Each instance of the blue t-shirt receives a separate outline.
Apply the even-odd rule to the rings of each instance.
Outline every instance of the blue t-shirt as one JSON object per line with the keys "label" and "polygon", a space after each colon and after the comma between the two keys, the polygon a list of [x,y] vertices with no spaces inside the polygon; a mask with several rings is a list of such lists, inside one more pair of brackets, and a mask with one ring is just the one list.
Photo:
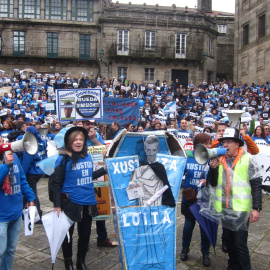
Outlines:
{"label": "blue t-shirt", "polygon": [[[184,189],[192,187],[196,192],[197,195],[198,189],[197,185],[199,184],[200,179],[206,179],[209,168],[209,166],[207,165],[200,165],[196,162],[194,157],[188,157],[185,172],[185,176]],[[185,204],[189,205],[193,204],[192,203],[185,201],[183,197],[182,200]],[[204,170],[203,174],[202,174],[203,168]],[[204,168],[205,166],[205,170]]]}
{"label": "blue t-shirt", "polygon": [[[92,177],[93,169],[93,165],[91,155],[87,154],[88,155],[84,158],[81,157],[76,163],[72,165],[72,161],[73,160],[69,159],[66,165],[65,179],[62,188],[62,192],[68,194],[71,201],[78,204],[83,205],[90,205],[97,204],[97,201],[95,195],[93,181]],[[64,156],[59,156],[56,162],[55,167],[59,166],[63,157]]]}

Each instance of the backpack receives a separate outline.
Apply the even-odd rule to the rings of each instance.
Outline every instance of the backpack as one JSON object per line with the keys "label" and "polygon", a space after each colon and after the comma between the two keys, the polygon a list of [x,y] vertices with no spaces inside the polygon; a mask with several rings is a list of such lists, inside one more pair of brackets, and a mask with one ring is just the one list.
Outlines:
{"label": "backpack", "polygon": [[[49,200],[52,202],[54,202],[54,180],[56,175],[61,175],[61,186],[63,183],[65,178],[65,174],[66,166],[68,160],[68,156],[66,155],[61,155],[59,156],[63,156],[63,157],[59,166],[55,168],[54,172],[50,175],[48,183],[48,188]],[[57,170],[57,174],[56,172]]]}

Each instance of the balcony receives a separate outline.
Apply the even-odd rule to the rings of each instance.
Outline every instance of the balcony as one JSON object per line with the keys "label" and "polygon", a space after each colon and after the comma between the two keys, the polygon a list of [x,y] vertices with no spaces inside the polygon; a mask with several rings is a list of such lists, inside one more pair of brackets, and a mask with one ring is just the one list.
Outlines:
{"label": "balcony", "polygon": [[79,49],[71,48],[66,48],[68,49],[62,48],[57,48],[59,49],[50,53],[47,51],[47,47],[35,47],[25,46],[24,50],[16,51],[13,50],[13,46],[9,47],[7,47],[3,46],[1,51],[0,52],[0,57],[13,57],[34,58],[46,58],[51,59],[49,58],[58,59],[69,59],[84,60],[97,61],[97,51],[95,50],[91,50],[89,54],[80,54],[80,53]]}
{"label": "balcony", "polygon": [[198,49],[187,47],[185,51],[181,53],[180,51],[176,52],[174,46],[172,47],[164,45],[157,45],[152,49],[147,49],[143,46],[137,45],[133,45],[126,47],[120,46],[115,43],[110,46],[108,52],[109,58],[115,60],[124,58],[127,59],[133,59],[142,60],[146,59],[167,60],[201,61],[203,58],[203,54],[202,49]]}

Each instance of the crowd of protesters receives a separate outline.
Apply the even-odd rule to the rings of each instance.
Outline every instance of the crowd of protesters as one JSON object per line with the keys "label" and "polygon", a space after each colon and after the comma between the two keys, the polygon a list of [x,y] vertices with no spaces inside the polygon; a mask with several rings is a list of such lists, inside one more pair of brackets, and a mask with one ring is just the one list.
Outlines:
{"label": "crowd of protesters", "polygon": [[[11,131],[16,130],[16,123],[24,121],[27,125],[33,125],[38,128],[42,125],[46,124],[49,128],[48,138],[53,139],[55,134],[61,129],[61,124],[56,120],[55,101],[55,89],[82,88],[102,88],[104,97],[117,98],[136,98],[144,100],[144,105],[140,111],[140,116],[137,127],[128,122],[126,126],[131,131],[141,131],[175,129],[181,129],[180,123],[182,119],[186,120],[189,130],[195,131],[194,126],[199,126],[207,129],[207,132],[215,132],[216,126],[215,122],[212,126],[207,126],[203,123],[202,118],[206,113],[212,116],[217,123],[224,119],[222,111],[229,109],[241,109],[250,113],[254,120],[259,122],[260,127],[255,129],[254,139],[262,137],[268,143],[269,130],[268,123],[269,119],[270,97],[270,82],[254,84],[249,85],[240,83],[228,83],[224,80],[218,83],[215,83],[203,81],[196,84],[191,80],[186,88],[179,84],[173,82],[161,81],[157,80],[155,83],[131,82],[122,76],[118,78],[113,77],[108,79],[98,77],[95,79],[87,77],[84,73],[82,77],[72,79],[70,75],[62,76],[58,74],[9,75],[3,73],[0,77],[0,89],[7,89],[7,91],[2,91],[2,96],[0,96],[1,135],[7,142],[7,136]],[[105,133],[104,130],[108,125],[101,123],[102,132],[107,139],[112,139],[114,131],[110,124]],[[175,101],[176,109],[174,113],[164,113],[164,109],[171,101]],[[165,118],[156,117],[159,115],[165,116]]]}
{"label": "crowd of protesters", "polygon": [[[250,127],[245,129],[245,134],[249,134],[253,140],[264,140],[266,144],[270,144],[269,124],[270,92],[270,83],[251,84],[250,86],[240,83],[229,84],[224,80],[218,83],[199,82],[196,86],[192,81],[185,87],[177,83],[158,80],[154,83],[142,83],[131,82],[122,76],[118,78],[103,78],[89,79],[85,74],[80,78],[72,79],[70,75],[48,74],[18,75],[11,76],[3,73],[0,77],[0,120],[0,139],[7,143],[20,139],[27,130],[38,138],[38,143],[43,146],[39,150],[39,160],[46,158],[46,139],[44,145],[38,132],[39,128],[45,128],[49,131],[46,135],[47,140],[53,140],[56,134],[61,130],[63,126],[72,123],[86,132],[85,138],[80,138],[82,142],[78,146],[74,136],[71,147],[75,152],[84,145],[97,145],[104,144],[104,140],[112,140],[124,128],[129,132],[137,132],[161,130],[171,130],[175,135],[183,133],[189,134],[185,141],[192,141],[199,127],[201,132],[217,133],[220,123],[225,124],[228,120],[224,111],[232,109],[242,109],[250,114]],[[55,95],[55,89],[70,89],[73,88],[102,88],[104,98],[136,98],[143,101],[140,108],[137,126],[130,122],[122,126],[116,121],[109,125],[103,122],[97,123],[92,120],[59,123],[56,116]],[[41,217],[42,211],[38,202],[37,183],[42,175],[42,171],[38,172],[31,167],[36,168],[36,161],[34,156],[32,161],[24,156],[23,159],[18,152],[18,158],[6,156],[5,161],[8,165],[15,161],[19,168],[26,173],[27,186],[24,178],[20,182],[26,185],[22,193],[27,196],[24,204],[33,203],[34,197]],[[77,269],[86,269],[84,259],[89,241],[86,241],[77,261]],[[65,258],[65,269],[73,269],[72,251]],[[101,224],[106,236],[99,246],[113,246],[107,237],[105,222]],[[209,251],[207,247],[203,254],[203,264],[208,267],[210,263],[208,255]],[[20,224],[20,217],[22,208],[20,205],[16,219]],[[186,261],[188,250],[187,246],[184,256],[181,252],[181,259]],[[212,118],[211,124],[205,123],[204,117]],[[18,234],[17,232],[12,249],[15,250]],[[13,258],[7,260],[12,265]],[[18,205],[23,203],[18,200]],[[18,232],[22,228],[18,226]],[[34,192],[30,191],[30,186]]]}

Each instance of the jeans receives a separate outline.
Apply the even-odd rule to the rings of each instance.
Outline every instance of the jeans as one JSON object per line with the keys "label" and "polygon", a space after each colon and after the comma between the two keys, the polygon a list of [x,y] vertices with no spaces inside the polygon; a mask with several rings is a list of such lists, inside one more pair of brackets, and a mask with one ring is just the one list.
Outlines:
{"label": "jeans", "polygon": [[96,230],[98,237],[97,236],[97,241],[105,241],[107,238],[107,232],[105,224],[105,220],[99,220],[101,221],[96,221]]}
{"label": "jeans", "polygon": [[[40,208],[40,203],[37,192],[37,184],[40,179],[43,176],[41,175],[27,174],[26,177],[27,181],[29,185],[32,189],[36,197],[35,203],[39,214],[41,219],[42,213],[42,212]],[[24,198],[24,206],[27,202]]]}
{"label": "jeans", "polygon": [[225,228],[223,228],[224,234],[224,238],[223,240],[227,245],[229,257],[228,264],[228,268],[226,269],[233,270],[250,270],[251,268],[249,252],[247,244],[248,232],[249,231],[244,230],[232,231]]}
{"label": "jeans", "polygon": [[[190,218],[185,217],[185,221],[183,230],[182,245],[183,248],[189,248],[192,236],[193,230],[195,226],[196,221],[194,220],[188,219]],[[204,254],[209,255],[210,243],[210,242],[207,236],[201,227],[200,225],[201,241],[201,250],[202,254]]]}
{"label": "jeans", "polygon": [[1,262],[0,266],[0,270],[12,270],[13,261],[17,245],[22,227],[22,220],[21,215],[19,218],[13,221],[7,222],[0,222],[0,257]]}

